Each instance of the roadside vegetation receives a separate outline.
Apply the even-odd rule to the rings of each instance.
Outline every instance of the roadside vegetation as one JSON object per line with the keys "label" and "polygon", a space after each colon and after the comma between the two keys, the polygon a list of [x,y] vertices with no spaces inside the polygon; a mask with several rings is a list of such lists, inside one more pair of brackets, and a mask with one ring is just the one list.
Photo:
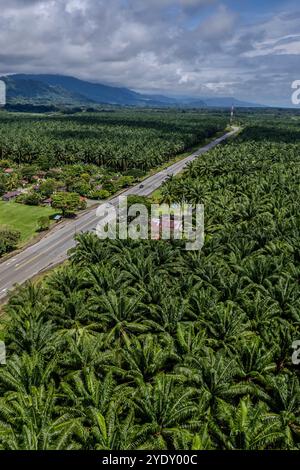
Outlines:
{"label": "roadside vegetation", "polygon": [[16,248],[19,242],[21,237],[21,233],[6,226],[1,226],[0,224],[0,257],[3,255],[8,253]]}
{"label": "roadside vegetation", "polygon": [[300,339],[300,292],[299,197],[300,165],[299,122],[285,119],[267,122],[256,118],[235,141],[222,145],[192,164],[181,177],[171,179],[164,185],[159,195],[164,201],[205,203],[206,239],[202,252],[186,252],[181,242],[147,241],[100,241],[94,234],[78,235],[78,246],[72,251],[70,262],[38,284],[28,284],[14,293],[5,309],[6,317],[4,336],[7,347],[8,366],[0,368],[0,449],[216,449],[221,450],[300,449],[300,396],[299,367],[292,363],[292,342]]}

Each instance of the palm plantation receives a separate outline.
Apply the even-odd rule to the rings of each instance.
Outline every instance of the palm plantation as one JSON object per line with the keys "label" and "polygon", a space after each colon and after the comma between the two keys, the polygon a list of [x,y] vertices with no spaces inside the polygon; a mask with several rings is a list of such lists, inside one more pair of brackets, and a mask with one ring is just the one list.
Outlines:
{"label": "palm plantation", "polygon": [[162,199],[179,202],[204,203],[206,212],[206,240],[202,252],[186,252],[182,242],[146,241],[101,241],[91,234],[77,236],[78,244],[71,254],[70,262],[37,284],[27,284],[12,295],[5,309],[4,331],[9,363],[0,369],[0,449],[156,449],[225,450],[300,449],[300,397],[299,368],[292,363],[292,342],[300,338],[299,171],[300,144],[290,139],[296,122],[262,123],[258,120],[249,125],[235,141],[221,146],[191,165],[181,177],[170,179],[162,189]]}

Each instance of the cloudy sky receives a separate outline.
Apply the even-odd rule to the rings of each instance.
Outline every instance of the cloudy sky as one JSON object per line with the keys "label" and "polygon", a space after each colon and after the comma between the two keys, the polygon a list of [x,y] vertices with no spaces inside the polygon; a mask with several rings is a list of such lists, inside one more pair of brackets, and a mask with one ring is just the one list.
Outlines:
{"label": "cloudy sky", "polygon": [[288,0],[79,0],[0,0],[0,74],[21,72],[26,73],[58,73],[115,85],[123,85],[139,91],[185,96],[234,96],[240,99],[274,105],[291,105],[291,82],[300,78],[300,1]]}

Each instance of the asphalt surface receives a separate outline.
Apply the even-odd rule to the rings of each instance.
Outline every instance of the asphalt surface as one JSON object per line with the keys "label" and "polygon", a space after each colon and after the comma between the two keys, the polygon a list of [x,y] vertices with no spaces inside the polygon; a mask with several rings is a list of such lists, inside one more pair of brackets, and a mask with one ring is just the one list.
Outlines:
{"label": "asphalt surface", "polygon": [[[16,284],[21,284],[42,272],[47,270],[68,259],[68,250],[75,246],[74,236],[76,233],[94,231],[98,222],[96,215],[96,209],[94,208],[72,220],[60,224],[34,245],[30,246],[6,261],[0,264],[0,299],[3,299]],[[150,195],[161,186],[164,181],[171,175],[175,175],[181,172],[187,164],[210,150],[225,140],[237,133],[240,128],[234,127],[232,131],[213,141],[195,152],[189,156],[173,164],[165,169],[146,179],[142,182],[143,188],[139,184],[123,192],[121,196],[135,195],[146,196]],[[118,203],[118,197],[114,197],[107,202],[116,206]]]}

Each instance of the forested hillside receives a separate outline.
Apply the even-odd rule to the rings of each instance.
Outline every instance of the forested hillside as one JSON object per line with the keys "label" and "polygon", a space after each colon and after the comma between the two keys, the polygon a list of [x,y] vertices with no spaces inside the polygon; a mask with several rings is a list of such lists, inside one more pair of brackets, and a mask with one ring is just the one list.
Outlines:
{"label": "forested hillside", "polygon": [[85,109],[92,106],[98,109],[102,106],[123,106],[157,108],[165,108],[170,107],[177,108],[181,107],[202,109],[208,107],[229,108],[233,105],[237,107],[260,107],[260,105],[238,100],[233,97],[219,97],[217,96],[208,98],[186,97],[176,97],[164,96],[160,94],[148,94],[138,93],[128,88],[105,85],[100,83],[85,81],[71,76],[39,74],[15,74],[7,76],[0,76],[0,80],[5,81],[7,88],[7,94],[8,108],[24,106],[24,110],[30,110],[30,106],[35,107],[52,106],[58,109],[69,109],[73,107],[81,107]]}
{"label": "forested hillside", "polygon": [[275,123],[258,121],[244,131],[239,138],[214,150],[190,166],[182,177],[170,180],[162,189],[164,200],[205,203],[205,244],[202,252],[186,252],[180,242],[139,242],[101,241],[91,234],[78,236],[78,245],[72,254],[70,262],[38,284],[26,286],[13,295],[5,309],[7,315],[4,336],[8,349],[8,365],[0,369],[0,449],[15,449],[300,449],[300,400],[299,367],[292,363],[292,342],[300,339],[300,295],[299,284],[300,262],[299,211],[300,151],[298,121]]}

